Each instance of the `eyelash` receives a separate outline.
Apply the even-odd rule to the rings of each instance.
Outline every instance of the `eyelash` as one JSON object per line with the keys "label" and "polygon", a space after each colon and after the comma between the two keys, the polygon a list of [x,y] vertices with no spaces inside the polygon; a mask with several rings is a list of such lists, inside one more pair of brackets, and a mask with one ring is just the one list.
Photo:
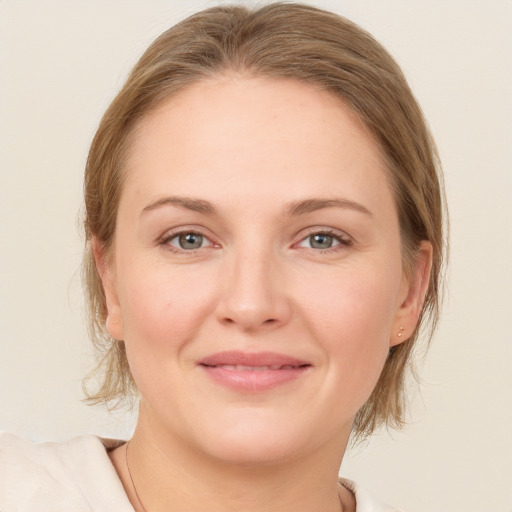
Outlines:
{"label": "eyelash", "polygon": [[[178,254],[193,254],[202,249],[206,249],[214,247],[219,244],[214,244],[209,238],[201,232],[197,230],[191,229],[182,229],[182,230],[170,233],[166,233],[159,241],[159,245],[164,246],[165,249],[173,253]],[[202,237],[205,241],[211,242],[209,246],[189,250],[172,246],[170,242],[175,239],[183,235],[196,235]]]}
{"label": "eyelash", "polygon": [[324,235],[332,238],[338,242],[338,244],[328,248],[324,249],[306,248],[312,251],[322,254],[336,252],[345,249],[349,247],[353,244],[353,240],[346,234],[333,229],[324,229],[312,228],[310,232],[305,235],[298,243],[293,245],[298,245],[304,242],[312,237],[316,235]]}
{"label": "eyelash", "polygon": [[[183,229],[170,233],[166,233],[158,242],[159,245],[164,246],[166,250],[176,254],[195,254],[198,250],[219,247],[219,244],[215,244],[204,234],[201,231],[192,229]],[[353,240],[345,234],[333,229],[324,229],[312,228],[311,231],[301,238],[298,242],[293,244],[293,247],[296,247],[307,240],[316,235],[324,235],[333,238],[338,244],[325,249],[317,249],[310,247],[304,247],[318,254],[331,253],[350,247],[353,243]],[[196,235],[211,243],[210,245],[189,250],[175,247],[169,244],[173,240],[183,235]]]}

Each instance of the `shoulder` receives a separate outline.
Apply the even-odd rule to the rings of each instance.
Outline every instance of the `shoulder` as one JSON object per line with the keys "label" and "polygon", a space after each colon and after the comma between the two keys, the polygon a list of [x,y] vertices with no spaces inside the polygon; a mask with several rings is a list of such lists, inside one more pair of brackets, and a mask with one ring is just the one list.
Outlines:
{"label": "shoulder", "polygon": [[388,505],[381,501],[370,493],[370,492],[360,485],[351,480],[340,478],[340,484],[352,491],[356,500],[356,512],[402,512],[402,511],[394,507]]}
{"label": "shoulder", "polygon": [[0,433],[0,510],[7,512],[56,512],[72,510],[78,512],[117,510],[121,512],[133,512],[120,482],[108,456],[107,447],[114,446],[115,442],[101,439],[91,435],[77,437],[69,441],[60,443],[34,443],[13,434]]}

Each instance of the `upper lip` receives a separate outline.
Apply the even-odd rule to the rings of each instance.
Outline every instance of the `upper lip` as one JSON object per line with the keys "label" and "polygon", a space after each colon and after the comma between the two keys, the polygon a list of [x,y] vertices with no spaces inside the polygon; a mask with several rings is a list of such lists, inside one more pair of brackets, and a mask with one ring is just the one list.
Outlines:
{"label": "upper lip", "polygon": [[272,366],[274,367],[287,366],[299,367],[311,365],[306,361],[302,360],[283,354],[271,352],[260,352],[252,353],[240,351],[224,351],[218,353],[212,354],[201,359],[198,364],[206,366],[221,366],[225,365],[236,366],[261,367]]}

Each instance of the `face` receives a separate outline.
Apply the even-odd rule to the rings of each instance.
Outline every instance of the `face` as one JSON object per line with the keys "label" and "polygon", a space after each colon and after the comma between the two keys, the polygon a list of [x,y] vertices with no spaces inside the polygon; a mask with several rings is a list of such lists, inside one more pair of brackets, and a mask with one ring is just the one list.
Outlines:
{"label": "face", "polygon": [[[142,397],[140,420],[147,431],[159,432],[202,455],[232,461],[280,461],[316,452],[321,447],[339,447],[348,436],[353,418],[376,384],[391,345],[406,339],[417,317],[416,296],[422,293],[404,277],[397,212],[380,149],[350,110],[331,95],[295,81],[225,76],[193,85],[166,102],[141,123],[130,149],[110,264],[100,264],[109,309],[108,328],[113,337],[125,341],[129,364]],[[404,337],[396,336],[404,326]]]}

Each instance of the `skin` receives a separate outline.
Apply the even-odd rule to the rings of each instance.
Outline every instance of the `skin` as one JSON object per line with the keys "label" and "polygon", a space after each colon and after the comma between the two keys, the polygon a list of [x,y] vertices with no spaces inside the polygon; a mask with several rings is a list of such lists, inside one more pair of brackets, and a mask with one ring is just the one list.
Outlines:
{"label": "skin", "polygon": [[[374,389],[391,345],[406,341],[416,324],[427,285],[432,250],[426,241],[421,247],[410,279],[403,271],[397,211],[380,148],[350,109],[333,96],[297,81],[226,75],[194,84],[168,100],[141,122],[129,154],[111,258],[106,258],[99,242],[93,244],[107,298],[109,332],[115,339],[124,340],[131,371],[142,397],[138,423],[129,447],[130,470],[145,510],[167,510],[170,504],[179,511],[272,511],[355,510],[353,496],[338,486],[337,477],[355,414]],[[296,380],[266,391],[238,392],[214,382],[197,363],[201,358],[223,350],[273,351],[307,361],[311,366]],[[136,511],[142,509],[126,469],[126,445],[112,452],[112,459]],[[202,246],[194,251],[180,245],[179,233],[202,234]],[[175,197],[207,201],[215,212],[195,211]],[[327,233],[323,250],[310,237]]]}

